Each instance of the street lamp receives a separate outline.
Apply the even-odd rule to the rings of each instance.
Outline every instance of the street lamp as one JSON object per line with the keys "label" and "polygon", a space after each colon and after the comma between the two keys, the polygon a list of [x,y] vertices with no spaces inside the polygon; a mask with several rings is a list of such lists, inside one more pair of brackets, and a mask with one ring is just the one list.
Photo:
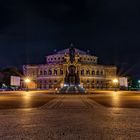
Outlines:
{"label": "street lamp", "polygon": [[140,80],[138,80],[138,88],[140,88]]}
{"label": "street lamp", "polygon": [[28,90],[28,85],[31,81],[31,79],[29,78],[25,78],[24,83],[25,81],[27,92]]}
{"label": "street lamp", "polygon": [[118,81],[119,82],[117,78],[113,79],[113,80],[115,91],[117,90]]}

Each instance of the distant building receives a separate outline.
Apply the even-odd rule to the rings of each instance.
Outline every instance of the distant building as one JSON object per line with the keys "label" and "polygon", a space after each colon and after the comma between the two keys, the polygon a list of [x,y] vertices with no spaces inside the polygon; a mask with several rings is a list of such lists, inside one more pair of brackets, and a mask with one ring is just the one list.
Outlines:
{"label": "distant building", "polygon": [[128,87],[128,78],[126,77],[119,77],[119,86],[120,88],[124,88],[127,89]]}
{"label": "distant building", "polygon": [[[70,49],[69,48],[64,50],[56,52],[57,53],[47,56],[46,57],[46,64],[34,65],[24,65],[23,68],[24,75],[31,78],[32,82],[31,87],[29,88],[48,89],[57,88],[61,88],[64,84],[65,77],[68,69],[71,64],[71,59],[70,61],[69,53]],[[108,88],[112,87],[112,79],[116,77],[116,73],[117,69],[116,66],[109,66],[99,65],[98,62],[98,58],[95,56],[91,55],[88,53],[75,48],[75,57],[73,62],[72,62],[76,69],[77,74],[79,74],[80,81],[80,85],[84,87],[86,89],[93,88],[91,89],[102,88]]]}

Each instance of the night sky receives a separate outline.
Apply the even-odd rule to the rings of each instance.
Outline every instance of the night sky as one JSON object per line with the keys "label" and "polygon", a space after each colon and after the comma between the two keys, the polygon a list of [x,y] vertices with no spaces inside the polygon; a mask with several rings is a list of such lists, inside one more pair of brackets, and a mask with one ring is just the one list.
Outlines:
{"label": "night sky", "polygon": [[124,75],[132,75],[136,77],[136,78],[140,78],[140,0],[48,0],[1,0],[0,3],[0,67],[13,66],[17,66],[19,67],[23,64],[34,64],[45,63],[45,56],[54,52],[54,50],[60,50],[69,47],[71,42],[73,43],[76,48],[81,49],[86,51],[90,49],[90,53],[99,57],[99,63],[104,64],[116,65],[120,68],[119,70],[119,74]]}

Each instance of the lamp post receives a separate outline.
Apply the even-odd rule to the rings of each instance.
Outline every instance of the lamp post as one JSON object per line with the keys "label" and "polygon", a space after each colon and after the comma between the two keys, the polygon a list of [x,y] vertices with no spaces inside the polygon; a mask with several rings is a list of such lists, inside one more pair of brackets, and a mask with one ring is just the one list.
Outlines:
{"label": "lamp post", "polygon": [[115,91],[117,91],[117,87],[118,83],[119,82],[117,78],[115,78],[114,80],[113,78],[114,87]]}
{"label": "lamp post", "polygon": [[30,78],[26,78],[24,81],[26,85],[26,91],[28,91],[28,85],[31,81]]}

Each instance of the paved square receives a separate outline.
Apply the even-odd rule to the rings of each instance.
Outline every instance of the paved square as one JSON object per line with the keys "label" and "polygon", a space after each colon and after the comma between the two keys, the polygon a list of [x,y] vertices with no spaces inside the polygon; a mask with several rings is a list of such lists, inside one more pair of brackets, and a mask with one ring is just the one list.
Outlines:
{"label": "paved square", "polygon": [[[139,94],[119,94],[115,95],[107,94],[78,95],[52,95],[40,93],[36,94],[30,94],[30,91],[27,95],[23,93],[22,95],[17,94],[13,95],[0,95],[0,100],[7,100],[9,110],[6,104],[0,102],[0,106],[4,105],[3,106],[0,111],[0,140],[58,140],[106,140],[140,140],[140,109],[136,106],[140,106],[139,98],[140,98]],[[15,102],[16,106],[13,107],[12,105],[17,99],[19,103]],[[28,106],[24,107],[24,104]],[[132,108],[132,104],[134,104]],[[122,104],[119,106],[117,105]]]}

